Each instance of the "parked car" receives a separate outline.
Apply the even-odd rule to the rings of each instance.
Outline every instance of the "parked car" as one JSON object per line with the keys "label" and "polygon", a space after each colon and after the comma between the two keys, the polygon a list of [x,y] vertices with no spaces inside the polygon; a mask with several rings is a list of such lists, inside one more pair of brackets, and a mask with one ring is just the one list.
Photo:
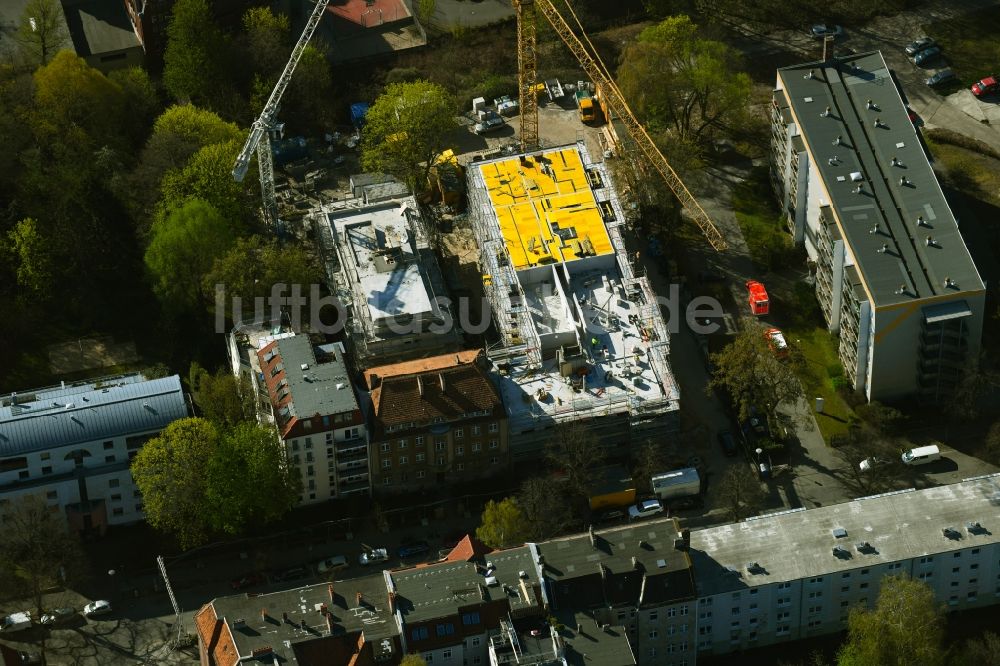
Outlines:
{"label": "parked car", "polygon": [[231,588],[236,591],[262,584],[267,581],[266,575],[261,572],[250,572],[241,577],[235,578],[231,581]]}
{"label": "parked car", "polygon": [[624,510],[618,509],[608,509],[596,515],[595,520],[598,522],[614,522],[623,519],[626,515]]}
{"label": "parked car", "polygon": [[909,465],[917,465],[924,464],[936,461],[941,458],[940,450],[937,445],[929,445],[918,447],[905,451],[901,457],[903,463]]}
{"label": "parked car", "polygon": [[906,55],[912,57],[921,51],[936,45],[935,40],[929,37],[924,36],[917,39],[912,42],[904,48]]}
{"label": "parked car", "polygon": [[829,37],[836,39],[843,35],[843,31],[842,26],[830,24],[817,24],[812,26],[811,31],[812,36],[817,39],[822,39]]}
{"label": "parked car", "polygon": [[296,580],[308,577],[310,575],[310,571],[305,566],[297,566],[285,570],[278,573],[273,576],[273,580],[280,582]]}
{"label": "parked car", "polygon": [[386,548],[375,548],[368,552],[362,553],[359,557],[359,563],[362,565],[367,565],[387,560],[388,558],[388,552]]}
{"label": "parked car", "polygon": [[92,617],[104,615],[112,612],[112,605],[110,601],[106,600],[97,600],[86,605],[83,610],[85,616]]}
{"label": "parked car", "polygon": [[782,331],[776,328],[771,328],[766,331],[765,335],[769,346],[773,353],[780,358],[788,356],[788,345],[785,337]]}
{"label": "parked car", "polygon": [[888,464],[888,461],[876,456],[863,459],[859,464],[859,469],[863,472],[867,472],[884,465]]}
{"label": "parked car", "polygon": [[316,564],[316,569],[318,573],[324,573],[328,571],[337,571],[348,567],[349,565],[347,558],[342,555],[335,555],[321,561]]}
{"label": "parked car", "polygon": [[939,47],[933,46],[917,53],[913,57],[914,64],[918,66],[922,66],[925,64],[929,63],[941,55],[941,51]]}
{"label": "parked car", "polygon": [[982,79],[971,86],[971,91],[976,97],[980,97],[1000,93],[1000,79],[994,75]]}
{"label": "parked car", "polygon": [[731,457],[735,457],[738,453],[738,447],[731,431],[727,430],[718,432],[717,437],[721,447],[726,456]]}
{"label": "parked car", "polygon": [[658,499],[648,499],[629,507],[628,513],[631,520],[636,520],[655,516],[663,513],[663,507]]}
{"label": "parked car", "polygon": [[749,417],[746,424],[756,435],[763,437],[770,437],[770,431],[767,419],[755,406],[751,406],[749,410]]}
{"label": "parked car", "polygon": [[690,496],[686,497],[676,498],[669,501],[668,506],[671,511],[680,511],[693,509],[703,507],[703,499],[699,496]]}
{"label": "parked car", "polygon": [[475,133],[480,135],[492,131],[500,129],[506,124],[503,118],[493,110],[485,110],[482,113],[480,122],[477,122],[474,127]]}
{"label": "parked car", "polygon": [[949,68],[945,68],[935,73],[926,79],[925,84],[931,87],[937,87],[953,81],[957,78],[954,72]]}
{"label": "parked car", "polygon": [[421,540],[419,541],[415,541],[402,545],[398,550],[398,556],[403,559],[425,554],[430,550],[429,544],[425,541]]}
{"label": "parked car", "polygon": [[41,625],[54,625],[63,623],[71,619],[77,615],[75,609],[66,607],[67,608],[58,608],[50,610],[43,614],[39,620]]}
{"label": "parked car", "polygon": [[31,628],[31,611],[23,611],[10,614],[0,619],[0,632],[9,633]]}

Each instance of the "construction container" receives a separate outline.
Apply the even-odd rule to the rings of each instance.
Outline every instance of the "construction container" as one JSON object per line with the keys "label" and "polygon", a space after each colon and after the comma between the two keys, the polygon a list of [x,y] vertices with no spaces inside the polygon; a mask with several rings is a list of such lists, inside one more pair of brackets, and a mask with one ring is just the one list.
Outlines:
{"label": "construction container", "polygon": [[701,491],[701,480],[697,470],[693,468],[684,468],[653,476],[651,480],[654,494],[662,501],[698,495]]}

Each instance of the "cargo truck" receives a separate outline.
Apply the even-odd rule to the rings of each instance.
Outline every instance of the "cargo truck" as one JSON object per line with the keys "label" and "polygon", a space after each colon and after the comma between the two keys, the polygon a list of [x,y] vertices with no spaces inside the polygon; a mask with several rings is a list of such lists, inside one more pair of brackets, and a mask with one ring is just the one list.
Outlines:
{"label": "cargo truck", "polygon": [[657,498],[663,501],[667,501],[678,498],[695,496],[701,493],[701,480],[697,470],[693,468],[684,468],[656,475],[651,478],[653,490]]}
{"label": "cargo truck", "polygon": [[575,94],[575,98],[581,122],[586,123],[593,122],[596,118],[594,98],[588,90],[582,88],[578,88]]}

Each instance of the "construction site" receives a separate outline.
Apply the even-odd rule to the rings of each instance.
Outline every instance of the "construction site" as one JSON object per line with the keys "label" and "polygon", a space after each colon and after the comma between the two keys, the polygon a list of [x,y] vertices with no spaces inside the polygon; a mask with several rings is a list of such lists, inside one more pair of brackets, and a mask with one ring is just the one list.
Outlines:
{"label": "construction site", "polygon": [[581,420],[606,445],[627,446],[633,441],[656,440],[678,429],[680,391],[669,367],[670,338],[649,280],[636,275],[620,233],[625,217],[603,162],[593,162],[583,142],[562,147],[479,161],[467,173],[470,219],[479,250],[483,285],[501,341],[487,352],[495,364],[508,417],[513,461],[539,456],[553,426]]}

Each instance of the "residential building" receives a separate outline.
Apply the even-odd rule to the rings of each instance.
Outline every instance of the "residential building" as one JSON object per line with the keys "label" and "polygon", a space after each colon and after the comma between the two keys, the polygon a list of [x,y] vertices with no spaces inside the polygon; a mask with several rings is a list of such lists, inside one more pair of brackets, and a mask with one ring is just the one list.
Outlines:
{"label": "residential building", "polygon": [[905,575],[930,584],[938,601],[950,609],[961,610],[990,606],[1000,602],[1000,515],[996,503],[1000,473],[949,485],[917,490],[910,489],[807,510],[797,509],[748,519],[743,522],[691,531],[689,553],[696,573],[698,602],[698,653],[720,654],[843,631],[850,608],[875,604],[883,578],[892,575]]}
{"label": "residential building", "polygon": [[[162,64],[162,58],[167,44],[167,31],[172,15],[172,10],[176,0],[124,0],[125,8],[133,29],[146,55],[147,66],[152,65],[157,71]],[[230,28],[237,31],[242,25],[242,18],[249,4],[242,0],[213,0],[209,5],[215,19],[223,29]],[[282,9],[287,13],[288,7]],[[298,2],[290,3],[297,6]]]}
{"label": "residential building", "polygon": [[458,333],[445,296],[444,282],[433,251],[429,244],[416,201],[400,182],[363,175],[351,178],[358,196],[325,206],[315,219],[326,260],[328,276],[335,292],[345,308],[353,355],[360,366],[370,365],[375,358],[380,362],[409,359],[459,349]]}
{"label": "residential building", "polygon": [[143,65],[144,53],[140,39],[134,30],[127,10],[128,2],[109,2],[105,0],[61,0],[73,45],[78,56],[84,58],[89,65],[107,74],[113,70]]}
{"label": "residential building", "polygon": [[986,289],[930,164],[921,140],[888,67],[879,51],[778,69],[773,99],[771,177],[790,229],[815,265],[815,291],[828,329],[839,334],[839,354],[848,383],[872,401],[917,395],[932,401],[948,394],[979,355]]}
{"label": "residential building", "polygon": [[[411,4],[401,0],[342,0],[328,5],[326,15],[318,27],[314,38],[323,41],[328,47],[328,58],[334,65],[354,61],[388,57],[397,52],[426,45],[427,37],[423,27],[411,10]],[[293,13],[293,25],[297,21]]]}
{"label": "residential building", "polygon": [[472,350],[368,369],[365,374],[371,398],[373,419],[371,454],[374,491],[397,492],[490,476],[507,470],[510,464],[507,418],[499,393],[488,372],[488,362],[482,350]]}
{"label": "residential building", "polygon": [[264,419],[273,422],[286,448],[291,464],[300,470],[302,482],[301,504],[312,504],[351,494],[370,492],[368,433],[345,363],[343,346],[338,343],[315,346],[306,334],[284,335],[279,333],[271,339],[265,338],[256,352],[259,373],[256,380],[268,396],[270,415]]}
{"label": "residential building", "polygon": [[55,509],[64,512],[70,529],[87,533],[103,534],[108,526],[131,523],[144,519],[142,498],[131,477],[129,464],[144,444],[173,421],[189,416],[190,410],[178,376],[150,379],[136,373],[15,393],[0,398],[0,514],[16,499],[30,495],[42,497]]}
{"label": "residential building", "polygon": [[470,217],[479,248],[484,287],[502,343],[488,352],[498,371],[502,397],[508,412],[514,462],[539,457],[555,426],[580,421],[615,453],[627,453],[631,442],[668,436],[678,428],[680,392],[669,365],[670,339],[657,298],[646,277],[637,275],[626,252],[621,230],[626,219],[604,162],[592,162],[582,141],[575,145],[483,160],[470,165],[467,174]]}

